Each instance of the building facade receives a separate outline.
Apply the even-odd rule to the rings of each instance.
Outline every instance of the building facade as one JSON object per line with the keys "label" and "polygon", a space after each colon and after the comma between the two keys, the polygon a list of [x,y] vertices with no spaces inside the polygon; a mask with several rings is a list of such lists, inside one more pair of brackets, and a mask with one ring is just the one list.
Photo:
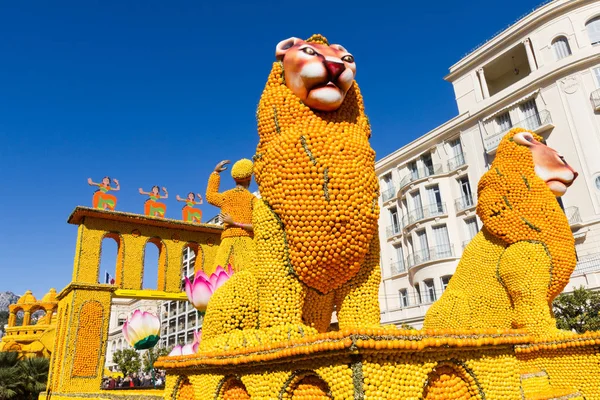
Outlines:
{"label": "building facade", "polygon": [[475,214],[477,183],[493,161],[498,144],[506,132],[513,127],[522,127],[534,131],[545,138],[549,146],[558,150],[580,175],[561,200],[576,239],[578,265],[566,290],[582,285],[589,288],[600,288],[600,2],[587,0],[555,0],[538,8],[466,56],[453,66],[445,79],[453,84],[459,115],[376,162],[376,171],[381,181],[380,222],[382,282],[380,289],[381,323],[408,324],[419,329],[429,305],[441,295],[453,274],[465,246],[480,229],[482,223]]}

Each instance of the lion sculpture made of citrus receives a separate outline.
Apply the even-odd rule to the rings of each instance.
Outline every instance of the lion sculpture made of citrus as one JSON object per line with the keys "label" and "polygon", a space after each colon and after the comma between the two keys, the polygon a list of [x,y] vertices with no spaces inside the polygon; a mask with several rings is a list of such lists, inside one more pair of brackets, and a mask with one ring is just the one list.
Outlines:
{"label": "lion sculpture made of citrus", "polygon": [[267,335],[270,340],[287,339],[311,333],[324,332],[329,328],[333,311],[337,312],[340,329],[352,327],[379,326],[378,286],[380,282],[378,224],[378,207],[379,185],[374,169],[375,154],[369,143],[371,132],[359,89],[354,79],[356,68],[353,56],[340,45],[330,45],[322,35],[314,35],[306,41],[294,38],[280,42],[276,49],[277,60],[273,66],[257,110],[259,142],[255,156],[254,172],[262,198],[254,208],[253,217],[256,253],[252,268],[237,273],[213,297],[209,303],[203,327],[203,348],[225,347],[225,341],[210,339],[231,332],[226,346],[234,346],[236,331],[241,344],[255,340],[256,335],[240,335],[239,331],[261,327],[261,331],[272,328]]}
{"label": "lion sculpture made of citrus", "polygon": [[540,136],[520,128],[515,128],[505,135],[498,148],[495,160],[479,182],[477,213],[483,223],[483,227],[466,248],[456,271],[442,297],[432,305],[425,317],[424,329],[441,328],[519,328],[537,336],[549,336],[560,334],[551,310],[552,300],[565,288],[576,265],[574,239],[567,219],[556,198],[563,195],[577,176],[561,155],[544,144]]}

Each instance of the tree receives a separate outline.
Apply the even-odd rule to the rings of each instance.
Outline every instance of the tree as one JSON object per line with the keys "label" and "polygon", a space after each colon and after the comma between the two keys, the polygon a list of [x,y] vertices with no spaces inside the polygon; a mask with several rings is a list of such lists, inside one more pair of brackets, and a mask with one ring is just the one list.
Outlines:
{"label": "tree", "polygon": [[4,328],[8,321],[9,312],[7,311],[0,311],[0,338],[3,336],[4,332]]}
{"label": "tree", "polygon": [[[143,355],[143,372],[150,372],[152,368],[152,364],[160,357],[168,355],[172,349],[173,345],[169,347],[155,347],[147,350]],[[148,356],[151,356],[152,363],[151,363]]]}
{"label": "tree", "polygon": [[139,355],[136,350],[132,349],[122,349],[114,352],[113,356],[113,360],[125,377],[126,376],[135,372],[139,371],[141,367],[141,363]]}
{"label": "tree", "polygon": [[17,366],[19,373],[19,380],[23,397],[20,398],[30,400],[34,400],[38,398],[39,393],[45,390],[47,382],[49,370],[49,360],[46,358],[27,358],[20,361]]}
{"label": "tree", "polygon": [[20,381],[19,383],[20,374],[17,366],[18,362],[18,354],[15,352],[0,352],[0,400],[16,399],[20,392]]}
{"label": "tree", "polygon": [[595,331],[600,330],[600,292],[588,290],[582,286],[571,293],[564,293],[558,296],[553,302],[553,306],[558,328],[575,332],[580,333],[587,331]]}

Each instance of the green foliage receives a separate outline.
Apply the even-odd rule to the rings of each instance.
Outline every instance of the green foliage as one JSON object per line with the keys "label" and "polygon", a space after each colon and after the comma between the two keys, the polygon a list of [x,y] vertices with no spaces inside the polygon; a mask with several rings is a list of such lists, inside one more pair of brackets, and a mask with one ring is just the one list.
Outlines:
{"label": "green foliage", "polygon": [[160,357],[165,356],[169,354],[173,347],[174,346],[168,347],[155,347],[148,350],[142,355],[143,361],[143,371],[147,373],[151,371],[153,363]]}
{"label": "green foliage", "polygon": [[600,330],[600,292],[588,290],[582,286],[571,293],[559,295],[553,302],[553,308],[557,323],[558,328],[575,332],[580,333],[587,331],[595,331]]}
{"label": "green foliage", "polygon": [[4,330],[5,328],[5,326],[8,322],[9,311],[0,311],[0,337],[2,337],[5,332]]}
{"label": "green foliage", "polygon": [[114,352],[113,357],[113,361],[118,367],[125,377],[126,376],[132,373],[139,371],[141,367],[141,363],[139,355],[137,351],[133,349],[122,349]]}
{"label": "green foliage", "polygon": [[49,366],[49,360],[45,358],[29,358],[19,361],[17,352],[0,352],[0,400],[11,399],[30,400],[37,399],[40,392],[45,391],[48,376]]}
{"label": "green foliage", "polygon": [[405,323],[402,323],[399,328],[405,330],[415,330],[415,328]]}

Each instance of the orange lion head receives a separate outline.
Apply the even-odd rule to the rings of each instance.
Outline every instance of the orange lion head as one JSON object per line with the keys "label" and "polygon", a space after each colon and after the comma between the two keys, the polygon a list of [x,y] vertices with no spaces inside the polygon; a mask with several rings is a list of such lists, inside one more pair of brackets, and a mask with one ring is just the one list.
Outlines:
{"label": "orange lion head", "polygon": [[310,108],[322,111],[333,111],[338,109],[341,105],[354,80],[356,72],[356,66],[354,58],[343,46],[336,44],[328,45],[325,39],[319,35],[305,41],[294,37],[281,41],[276,47],[276,56],[278,60],[283,62],[285,82],[288,88]]}
{"label": "orange lion head", "polygon": [[567,219],[556,198],[563,195],[578,175],[568,164],[563,157],[553,149],[545,145],[541,137],[533,133],[520,128],[515,128],[505,135],[498,148],[496,157],[490,168],[479,181],[477,213],[483,222],[485,229],[508,245],[521,241],[534,241],[544,243],[552,259],[552,281],[550,285],[548,299],[552,299],[561,291],[567,283],[576,263],[573,236]]}

